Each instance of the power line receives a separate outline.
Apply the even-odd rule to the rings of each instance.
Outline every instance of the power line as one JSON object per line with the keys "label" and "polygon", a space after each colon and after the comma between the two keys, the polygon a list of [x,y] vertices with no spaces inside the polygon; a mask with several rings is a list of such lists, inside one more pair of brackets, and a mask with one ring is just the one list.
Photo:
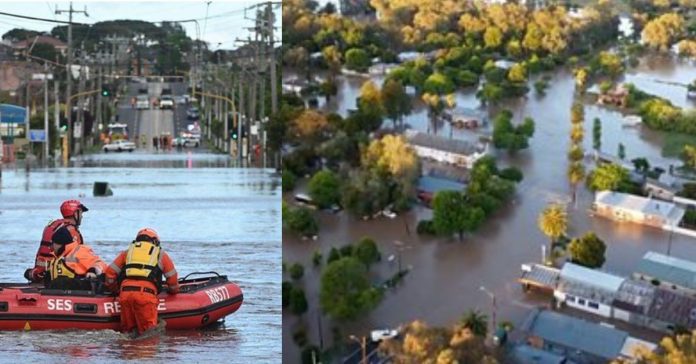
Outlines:
{"label": "power line", "polygon": [[[47,22],[53,23],[66,24],[66,25],[70,24],[70,22],[57,20],[48,19],[44,18],[40,18],[28,16],[3,12],[0,12],[0,15],[25,19],[32,20]],[[85,25],[89,26],[92,24],[74,22],[71,24],[76,25]]]}

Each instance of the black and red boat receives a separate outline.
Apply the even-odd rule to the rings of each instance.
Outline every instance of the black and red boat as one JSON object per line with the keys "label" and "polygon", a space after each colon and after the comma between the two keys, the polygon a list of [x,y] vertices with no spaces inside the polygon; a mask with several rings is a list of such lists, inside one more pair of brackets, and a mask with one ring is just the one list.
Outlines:
{"label": "black and red boat", "polygon": [[[100,293],[97,289],[88,291],[44,289],[42,285],[18,283],[0,283],[0,330],[40,330],[83,329],[87,330],[106,329],[118,330],[120,319],[120,307],[117,297],[108,293]],[[203,328],[214,323],[238,310],[243,301],[243,295],[240,288],[234,283],[229,281],[226,276],[211,272],[196,273],[188,275],[179,281],[181,289],[180,293],[173,295],[163,292],[158,295],[160,303],[158,307],[159,317],[165,320],[167,329],[179,330]],[[201,277],[188,279],[193,275],[204,275]]]}

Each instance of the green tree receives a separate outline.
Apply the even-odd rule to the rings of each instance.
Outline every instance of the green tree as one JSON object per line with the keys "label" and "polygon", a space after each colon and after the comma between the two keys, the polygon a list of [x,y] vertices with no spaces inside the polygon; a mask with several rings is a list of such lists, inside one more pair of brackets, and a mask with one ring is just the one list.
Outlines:
{"label": "green tree", "polygon": [[308,186],[308,192],[315,204],[321,208],[327,208],[337,203],[340,199],[340,182],[334,173],[328,170],[323,170],[316,173],[311,179]]}
{"label": "green tree", "polygon": [[571,258],[573,262],[590,268],[599,268],[603,265],[605,258],[606,245],[602,240],[598,238],[594,232],[589,232],[579,238],[572,239],[572,240],[568,247]]}
{"label": "green tree", "polygon": [[292,313],[299,316],[305,313],[308,309],[308,305],[304,290],[298,287],[293,287],[289,293],[289,308]]}
{"label": "green tree", "polygon": [[283,222],[283,226],[288,228],[291,231],[306,236],[316,235],[319,229],[318,223],[309,209],[305,208],[297,208],[295,209],[289,209],[286,217]]}
{"label": "green tree", "polygon": [[423,90],[425,93],[429,93],[438,95],[442,95],[449,94],[455,91],[455,86],[451,79],[444,74],[443,73],[435,72],[427,78],[424,84]]}
{"label": "green tree", "polygon": [[538,221],[538,227],[550,240],[550,244],[549,255],[553,247],[553,243],[557,241],[562,236],[566,234],[568,223],[568,217],[565,208],[560,204],[555,204],[555,203],[547,206],[540,215]]}
{"label": "green tree", "polygon": [[323,310],[335,319],[344,320],[353,319],[366,312],[375,308],[381,299],[382,293],[371,285],[367,269],[364,264],[354,257],[345,257],[331,263],[325,268],[321,278],[320,289],[320,303]]}
{"label": "green tree", "polygon": [[437,233],[443,235],[450,235],[456,232],[459,236],[459,241],[463,240],[464,233],[468,231],[474,231],[480,226],[484,219],[486,213],[479,207],[474,207],[467,203],[465,195],[456,191],[442,191],[435,194],[433,201],[433,225]]}
{"label": "green tree", "polygon": [[327,258],[327,264],[329,264],[340,259],[341,257],[340,252],[334,247],[333,246],[330,250],[330,252]]}
{"label": "green tree", "polygon": [[618,148],[618,157],[622,160],[624,160],[626,156],[625,151],[625,146],[621,143],[619,143]]}
{"label": "green tree", "polygon": [[290,299],[290,294],[293,288],[293,286],[291,282],[287,281],[283,281],[282,284],[282,307],[286,309],[289,305]]}
{"label": "green tree", "polygon": [[603,164],[598,167],[588,175],[588,187],[594,191],[600,191],[609,190],[614,191],[618,189],[620,185],[629,179],[629,172],[621,166],[614,164]]}
{"label": "green tree", "polygon": [[696,168],[696,146],[689,145],[685,145],[682,152],[681,157],[685,165],[691,168]]}
{"label": "green tree", "polygon": [[488,331],[488,319],[486,315],[477,310],[470,309],[465,313],[461,319],[463,326],[471,330],[476,336],[485,337]]}
{"label": "green tree", "polygon": [[502,169],[499,174],[500,177],[507,180],[515,182],[521,182],[523,179],[523,174],[521,170],[515,167],[507,167],[509,168]]}
{"label": "green tree", "polygon": [[380,257],[380,254],[377,245],[373,239],[367,237],[363,237],[357,244],[355,251],[355,255],[369,270],[370,265],[378,261]]}
{"label": "green tree", "polygon": [[533,119],[527,117],[524,122],[517,127],[513,126],[511,121],[512,117],[512,113],[506,110],[498,114],[494,120],[493,131],[493,143],[496,148],[506,149],[512,153],[528,147],[528,138],[532,136],[535,128]]}
{"label": "green tree", "polygon": [[291,191],[294,189],[296,180],[297,177],[291,171],[287,169],[283,169],[282,172],[282,190],[285,192]]}
{"label": "green tree", "polygon": [[393,120],[395,130],[398,122],[399,122],[403,128],[403,117],[411,112],[412,107],[410,98],[401,82],[397,80],[390,79],[386,79],[382,87],[381,93],[381,97],[386,115],[389,118]]}
{"label": "green tree", "polygon": [[601,148],[601,132],[602,130],[601,125],[601,121],[599,118],[595,118],[593,122],[593,148],[598,152]]}
{"label": "green tree", "polygon": [[298,280],[302,278],[304,274],[304,268],[301,264],[297,263],[294,263],[289,269],[289,273],[292,279],[294,280]]}
{"label": "green tree", "polygon": [[640,157],[642,158],[636,158],[630,161],[633,163],[635,170],[644,175],[645,175],[649,172],[650,168],[650,166],[649,161],[645,158]]}
{"label": "green tree", "polygon": [[582,162],[572,162],[568,167],[567,174],[569,182],[572,188],[572,202],[574,203],[577,199],[577,188],[578,184],[582,181],[585,175],[585,168]]}
{"label": "green tree", "polygon": [[371,64],[370,58],[367,52],[360,48],[352,48],[347,50],[345,54],[345,64],[347,68],[360,72],[364,72],[368,69]]}

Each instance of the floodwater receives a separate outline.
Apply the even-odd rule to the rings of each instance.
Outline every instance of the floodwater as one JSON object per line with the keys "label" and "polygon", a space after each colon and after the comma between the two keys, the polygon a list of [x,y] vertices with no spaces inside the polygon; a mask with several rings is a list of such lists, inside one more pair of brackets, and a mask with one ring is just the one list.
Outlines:
{"label": "floodwater", "polygon": [[[117,362],[128,359],[159,362],[209,362],[222,359],[226,362],[271,363],[279,361],[281,356],[280,341],[281,323],[280,300],[281,253],[280,180],[272,170],[194,167],[219,165],[220,157],[212,154],[196,154],[193,168],[186,168],[186,153],[179,154],[179,158],[135,153],[124,155],[92,156],[76,162],[92,167],[37,169],[26,174],[24,169],[4,169],[0,183],[0,239],[6,251],[0,257],[0,281],[21,282],[24,270],[32,265],[43,227],[49,220],[59,217],[58,207],[64,199],[79,198],[90,210],[85,213],[81,231],[86,242],[106,261],[112,261],[142,227],[153,227],[160,235],[163,247],[173,259],[180,276],[197,271],[216,271],[227,276],[241,287],[245,300],[240,309],[228,317],[223,324],[204,330],[168,332],[158,338],[136,342],[127,341],[114,331],[62,332],[0,332],[0,353],[3,357],[16,356],[27,362]],[[114,193],[111,197],[92,197],[92,184],[96,181],[108,181]]]}
{"label": "floodwater", "polygon": [[[516,198],[487,221],[476,233],[465,237],[464,241],[419,237],[415,232],[416,221],[431,217],[432,212],[419,206],[407,214],[392,220],[384,218],[368,221],[356,220],[345,213],[335,215],[320,213],[320,231],[318,241],[302,241],[289,234],[284,234],[284,261],[289,264],[300,262],[309,268],[315,248],[327,255],[332,246],[338,247],[368,235],[378,242],[383,257],[398,253],[394,241],[399,240],[406,245],[401,254],[403,265],[413,267],[400,286],[387,292],[380,306],[362,319],[340,324],[344,338],[350,334],[363,335],[376,328],[393,327],[419,318],[437,326],[452,323],[468,310],[477,308],[491,316],[491,299],[479,289],[482,285],[497,297],[497,321],[510,320],[518,327],[531,307],[549,304],[548,297],[524,294],[517,282],[521,263],[541,261],[542,245],[549,243],[537,226],[538,215],[550,201],[567,202],[570,219],[569,236],[576,236],[592,230],[607,243],[605,270],[628,275],[646,251],[668,252],[669,233],[636,225],[620,224],[587,215],[594,195],[583,187],[579,188],[577,207],[569,204],[571,191],[566,176],[570,123],[570,110],[574,97],[574,79],[568,70],[553,71],[545,97],[538,97],[533,90],[526,97],[505,102],[494,110],[509,108],[518,121],[529,115],[536,120],[536,133],[530,141],[530,148],[513,156],[503,153],[497,155],[499,165],[515,165],[522,169],[526,178],[519,184]],[[585,105],[585,151],[592,148],[592,120],[598,116],[602,121],[602,151],[616,155],[619,143],[626,145],[626,160],[644,157],[668,170],[668,164],[679,164],[679,160],[661,157],[663,133],[637,128],[622,128],[620,113],[592,105]],[[667,98],[676,105],[694,107],[686,98],[686,88],[663,82],[687,83],[696,78],[696,67],[689,63],[663,58],[649,57],[626,75],[626,81],[635,83],[638,87]],[[307,292],[310,308],[303,321],[289,314],[283,314],[287,324],[284,328],[283,347],[289,360],[299,359],[299,351],[292,339],[292,332],[303,325],[308,328],[311,343],[319,344],[318,269],[306,269],[302,284]],[[324,106],[345,116],[347,110],[353,108],[363,78],[341,78],[338,96]],[[696,261],[696,239],[673,235],[671,255]],[[421,107],[405,119],[411,128],[428,131],[427,111]],[[396,263],[385,259],[372,270],[375,279],[387,277],[397,271]],[[472,90],[456,94],[459,107],[476,108],[480,106]],[[332,322],[323,315],[321,320],[324,344],[330,343]],[[470,131],[452,131],[453,138],[474,139],[478,136]],[[436,133],[449,137],[449,126],[443,126]]]}

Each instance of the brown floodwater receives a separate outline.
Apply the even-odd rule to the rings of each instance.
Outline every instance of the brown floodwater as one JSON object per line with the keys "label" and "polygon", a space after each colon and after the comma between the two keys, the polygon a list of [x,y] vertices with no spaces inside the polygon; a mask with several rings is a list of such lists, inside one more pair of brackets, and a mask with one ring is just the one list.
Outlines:
{"label": "brown floodwater", "polygon": [[[553,71],[546,96],[538,97],[533,90],[526,97],[506,102],[496,109],[509,108],[517,121],[531,115],[536,121],[536,133],[530,141],[530,148],[513,156],[503,153],[497,155],[499,165],[515,165],[523,170],[525,178],[519,185],[515,199],[492,217],[474,234],[466,236],[464,240],[424,237],[414,234],[417,220],[431,217],[431,211],[419,206],[404,216],[366,221],[357,220],[344,212],[337,215],[319,212],[320,233],[317,241],[303,241],[290,234],[283,233],[283,260],[289,264],[299,262],[305,265],[305,276],[300,283],[306,291],[310,309],[303,319],[283,313],[283,359],[293,362],[299,359],[299,350],[292,339],[292,332],[303,325],[307,328],[311,343],[319,344],[319,269],[312,268],[311,255],[317,248],[326,256],[332,246],[338,247],[368,235],[378,242],[384,260],[371,270],[376,280],[397,272],[396,261],[388,262],[386,258],[396,252],[395,239],[406,244],[402,254],[402,265],[413,267],[400,286],[387,292],[379,306],[363,318],[340,324],[343,334],[365,335],[373,328],[394,327],[419,318],[437,326],[455,322],[466,310],[477,308],[490,315],[490,298],[478,288],[484,286],[496,295],[498,302],[497,321],[510,320],[518,326],[532,306],[548,304],[548,297],[524,294],[516,280],[520,274],[520,264],[540,261],[543,246],[548,240],[537,228],[537,216],[550,201],[570,202],[570,190],[565,174],[570,126],[570,108],[573,101],[574,79],[568,70]],[[669,232],[628,224],[620,224],[587,215],[594,195],[580,187],[577,206],[569,205],[570,224],[569,235],[574,236],[592,230],[607,243],[605,270],[628,275],[646,251],[668,252]],[[626,146],[626,160],[645,156],[654,165],[678,164],[679,160],[661,157],[662,133],[639,128],[624,128],[621,124],[622,113],[591,105],[585,105],[585,149],[590,151],[592,144],[592,120],[598,116],[602,121],[602,151],[616,155],[619,142]],[[625,76],[626,82],[633,82],[640,88],[667,98],[676,105],[694,107],[686,98],[686,88],[663,82],[687,83],[696,78],[696,67],[689,63],[663,58],[649,57]],[[341,77],[339,85],[339,96],[321,107],[344,115],[354,106],[363,78]],[[673,235],[671,255],[696,261],[696,239]],[[427,110],[418,106],[405,120],[412,128],[428,131]],[[457,93],[458,107],[479,108],[474,90]],[[332,322],[322,314],[321,323],[325,347],[330,342]],[[477,138],[474,132],[456,130],[451,132],[454,138]],[[436,133],[449,137],[449,126],[444,125]]]}

